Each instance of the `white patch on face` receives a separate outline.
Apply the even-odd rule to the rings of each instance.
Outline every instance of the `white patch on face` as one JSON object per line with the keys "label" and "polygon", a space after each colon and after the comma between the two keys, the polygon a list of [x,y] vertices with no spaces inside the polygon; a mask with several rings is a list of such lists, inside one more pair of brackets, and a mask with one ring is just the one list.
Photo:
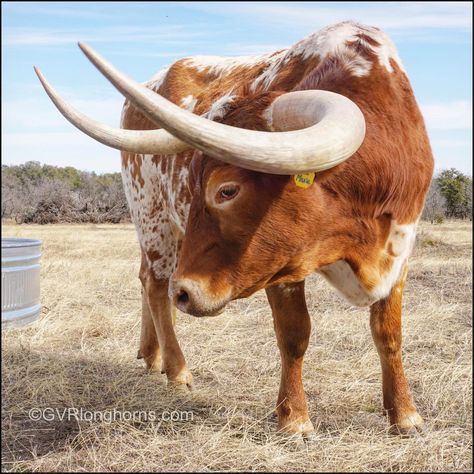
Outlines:
{"label": "white patch on face", "polygon": [[365,288],[355,274],[347,262],[341,260],[325,266],[318,270],[336,289],[348,302],[356,306],[368,306],[379,300],[387,297],[400,276],[402,268],[412,251],[416,236],[416,232],[417,220],[415,223],[402,225],[396,223],[396,221],[392,221],[390,231],[385,246],[382,252],[387,253],[392,256],[392,265],[390,269],[386,274],[379,271],[379,283],[370,291]]}
{"label": "white patch on face", "polygon": [[192,112],[198,100],[192,95],[188,95],[181,100],[181,107],[187,110]]}

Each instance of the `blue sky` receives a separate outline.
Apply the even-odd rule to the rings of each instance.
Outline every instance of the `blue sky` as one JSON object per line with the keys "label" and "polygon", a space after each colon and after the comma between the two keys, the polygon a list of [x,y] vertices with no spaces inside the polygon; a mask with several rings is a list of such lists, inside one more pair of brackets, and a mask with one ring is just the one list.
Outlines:
{"label": "blue sky", "polygon": [[193,55],[247,55],[265,53],[289,46],[326,25],[349,19],[381,28],[391,36],[397,47],[425,118],[438,169],[454,167],[472,175],[472,2],[227,2],[2,2],[2,163],[16,164],[31,160],[61,166],[71,165],[80,169],[107,172],[120,171],[119,153],[95,142],[78,131],[57,112],[42,89],[33,71],[33,65],[39,66],[48,79],[67,100],[86,114],[114,126],[118,126],[123,99],[85,58],[76,45],[77,41],[87,42],[126,73],[140,81],[146,81],[159,69],[182,57]]}

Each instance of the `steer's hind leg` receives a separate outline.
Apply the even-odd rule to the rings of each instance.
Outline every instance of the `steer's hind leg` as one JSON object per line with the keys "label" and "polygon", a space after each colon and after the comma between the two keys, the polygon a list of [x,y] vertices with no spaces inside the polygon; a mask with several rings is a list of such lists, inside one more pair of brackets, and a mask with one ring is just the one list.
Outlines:
{"label": "steer's hind leg", "polygon": [[266,289],[268,299],[271,306],[278,345],[280,351],[282,368],[280,388],[278,397],[277,408],[279,427],[281,431],[306,433],[314,430],[308,415],[307,404],[302,382],[302,376],[303,358],[308,345],[311,325],[306,305],[304,291],[304,281],[295,284],[281,285]]}
{"label": "steer's hind leg", "polygon": [[405,376],[402,364],[401,346],[402,336],[401,322],[402,304],[402,294],[406,278],[407,268],[405,267],[401,278],[392,289],[388,297],[375,303],[371,307],[371,315],[370,319],[372,335],[379,354],[382,368],[383,397],[384,407],[394,428],[394,432],[405,434],[422,429],[423,421],[416,409]]}
{"label": "steer's hind leg", "polygon": [[173,308],[168,296],[168,279],[157,279],[152,269],[149,269],[140,274],[145,291],[161,354],[161,360],[162,370],[167,376],[169,385],[181,386],[186,385],[190,388],[192,387],[192,376],[187,367],[185,359],[178,342],[176,336],[173,323]]}
{"label": "steer's hind leg", "polygon": [[161,371],[161,366],[162,364],[159,343],[152,316],[149,306],[146,291],[144,287],[142,287],[142,312],[141,325],[140,346],[137,357],[140,359],[144,359],[147,369],[151,371]]}

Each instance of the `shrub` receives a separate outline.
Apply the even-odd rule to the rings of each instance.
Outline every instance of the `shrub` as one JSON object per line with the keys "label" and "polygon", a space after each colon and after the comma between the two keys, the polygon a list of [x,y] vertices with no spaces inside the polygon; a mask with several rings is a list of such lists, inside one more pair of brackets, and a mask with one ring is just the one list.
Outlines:
{"label": "shrub", "polygon": [[2,218],[12,218],[18,223],[36,223],[43,224],[63,222],[67,223],[82,222],[96,223],[129,221],[130,217],[120,173],[112,173],[101,175],[77,170],[71,167],[61,168],[48,165],[41,166],[38,162],[28,162],[23,165],[15,166],[2,165]]}

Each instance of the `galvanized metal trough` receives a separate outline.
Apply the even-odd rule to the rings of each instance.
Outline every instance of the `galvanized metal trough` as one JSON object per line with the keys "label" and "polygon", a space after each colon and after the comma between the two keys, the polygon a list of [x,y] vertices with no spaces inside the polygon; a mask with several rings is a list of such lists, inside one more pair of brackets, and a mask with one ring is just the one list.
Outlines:
{"label": "galvanized metal trough", "polygon": [[2,276],[1,290],[2,300],[2,328],[18,327],[32,322],[37,319],[41,311],[40,298],[40,262],[42,241],[38,240],[18,238],[2,238],[1,264]]}

